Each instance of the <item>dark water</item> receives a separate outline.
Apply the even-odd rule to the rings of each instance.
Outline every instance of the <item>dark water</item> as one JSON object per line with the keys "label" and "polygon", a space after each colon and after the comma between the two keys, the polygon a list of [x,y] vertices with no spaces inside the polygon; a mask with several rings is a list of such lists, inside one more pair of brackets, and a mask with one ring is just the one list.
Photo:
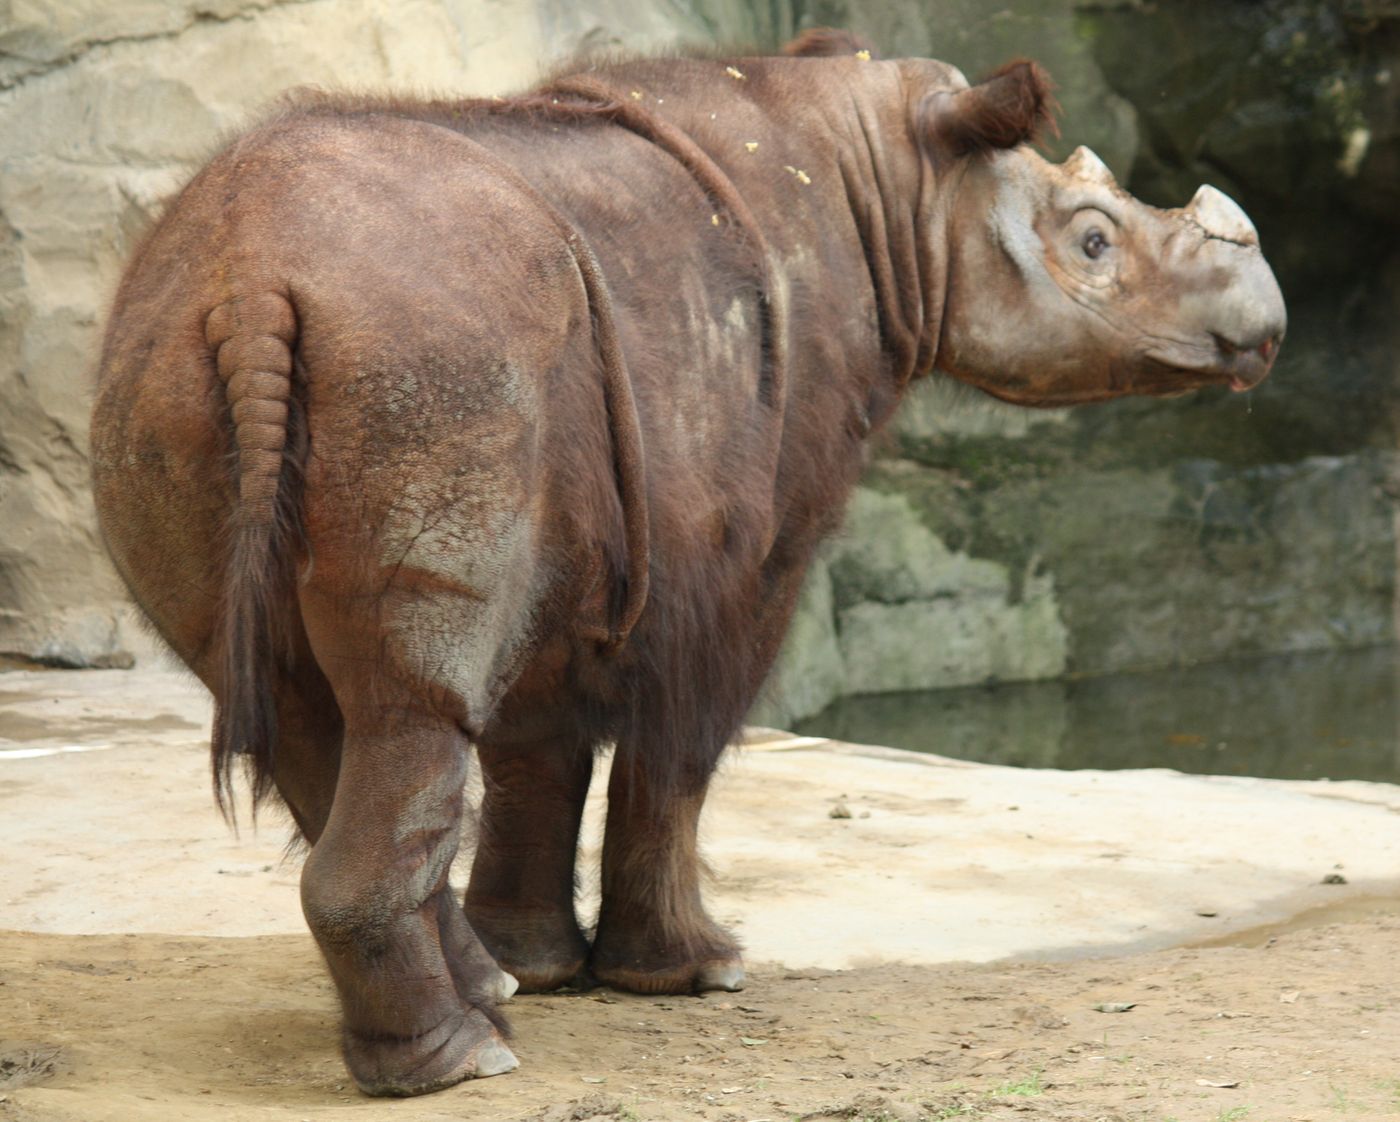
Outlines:
{"label": "dark water", "polygon": [[1027,683],[919,693],[874,695],[843,700],[798,725],[797,732],[1014,766],[1105,769],[1165,767],[1191,773],[1298,778],[1358,779],[1400,782],[1400,650],[1385,647],[1356,651],[1284,656],[1216,663],[1184,669],[1065,682]]}

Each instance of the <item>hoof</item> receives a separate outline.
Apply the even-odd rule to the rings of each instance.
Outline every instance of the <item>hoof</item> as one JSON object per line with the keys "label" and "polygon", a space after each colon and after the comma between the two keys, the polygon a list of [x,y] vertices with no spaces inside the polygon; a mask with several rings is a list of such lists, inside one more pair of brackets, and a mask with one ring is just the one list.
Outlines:
{"label": "hoof", "polygon": [[742,965],[737,959],[726,962],[711,963],[704,966],[697,972],[694,984],[695,991],[700,992],[717,990],[731,992],[737,992],[743,990],[745,982],[745,973]]}
{"label": "hoof", "polygon": [[647,931],[628,930],[617,925],[605,926],[601,923],[593,945],[588,969],[599,983],[618,989],[643,994],[683,994],[717,990],[733,992],[742,989],[745,977],[739,947],[733,938],[715,924],[708,923],[688,939],[672,941],[669,945]]}
{"label": "hoof", "polygon": [[520,984],[517,978],[512,974],[503,970],[499,974],[494,986],[494,991],[492,995],[496,1004],[502,1004],[510,1000],[520,990]]}
{"label": "hoof", "polygon": [[519,973],[519,992],[526,994],[543,993],[566,988],[590,988],[583,959],[554,966],[543,966],[528,967],[517,964],[511,964]]}
{"label": "hoof", "polygon": [[516,1069],[519,1065],[519,1061],[505,1044],[498,1039],[485,1042],[477,1051],[475,1058],[476,1066],[472,1077],[483,1078],[507,1073]]}
{"label": "hoof", "polygon": [[419,1037],[404,1039],[366,1038],[356,1033],[346,1032],[344,1049],[347,1068],[360,1090],[370,1096],[407,1097],[441,1090],[468,1079],[499,1075],[516,1069],[518,1061],[495,1029],[479,1011],[471,1010],[453,1026],[441,1026]]}
{"label": "hoof", "polygon": [[623,991],[652,995],[661,994],[684,994],[716,990],[735,992],[743,988],[745,976],[741,962],[735,958],[719,961],[646,969],[639,963],[617,966],[608,966],[596,961],[592,967],[593,977],[601,984]]}

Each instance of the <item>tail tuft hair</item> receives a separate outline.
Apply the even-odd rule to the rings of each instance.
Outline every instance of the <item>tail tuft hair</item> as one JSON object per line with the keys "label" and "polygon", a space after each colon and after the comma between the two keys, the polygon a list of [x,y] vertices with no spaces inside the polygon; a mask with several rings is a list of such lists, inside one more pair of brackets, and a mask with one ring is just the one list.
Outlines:
{"label": "tail tuft hair", "polygon": [[228,543],[211,763],[215,800],[226,818],[233,820],[231,793],[233,761],[240,756],[248,760],[254,807],[273,789],[279,670],[286,657],[285,629],[278,622],[277,603],[291,581],[288,539],[298,525],[299,437],[305,431],[292,389],[297,325],[294,310],[286,297],[271,292],[229,300],[212,311],[206,322],[206,341],[215,354],[234,432],[237,490]]}

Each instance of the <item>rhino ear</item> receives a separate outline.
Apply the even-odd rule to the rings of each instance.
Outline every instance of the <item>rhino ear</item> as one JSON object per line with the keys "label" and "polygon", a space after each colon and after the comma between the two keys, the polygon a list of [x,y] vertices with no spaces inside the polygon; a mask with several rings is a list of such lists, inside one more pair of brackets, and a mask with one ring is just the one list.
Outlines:
{"label": "rhino ear", "polygon": [[805,31],[782,48],[783,55],[795,57],[824,57],[858,55],[868,59],[880,57],[872,43],[860,35],[849,31],[827,28],[813,28]]}
{"label": "rhino ear", "polygon": [[917,127],[923,140],[958,157],[994,149],[1010,148],[1038,137],[1042,129],[1057,133],[1054,121],[1055,103],[1051,94],[1052,84],[1044,70],[1033,61],[1021,59],[1007,64],[979,84],[959,91],[940,91],[926,96],[919,106]]}

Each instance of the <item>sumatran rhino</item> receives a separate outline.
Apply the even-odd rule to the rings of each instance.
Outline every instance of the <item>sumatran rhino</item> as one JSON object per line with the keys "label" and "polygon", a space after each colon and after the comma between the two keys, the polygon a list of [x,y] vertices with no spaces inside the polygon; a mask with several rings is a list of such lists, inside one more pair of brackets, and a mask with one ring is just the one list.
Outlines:
{"label": "sumatran rhino", "polygon": [[[853,39],[808,34],[781,57],[664,59],[603,64],[510,99],[416,102],[307,94],[231,143],[185,187],[136,252],[117,294],[103,353],[92,430],[95,494],[107,545],[142,609],[216,698],[213,767],[221,803],[237,756],[247,758],[255,797],[277,792],[310,848],[300,885],[305,915],[342,997],[344,1058],[369,1094],[414,1094],[514,1068],[497,1005],[515,987],[538,991],[589,980],[645,994],[741,987],[740,950],[702,907],[695,833],[710,774],[770,669],[815,545],[836,526],[870,434],[888,419],[910,382],[937,370],[1010,402],[1043,407],[1220,385],[1246,391],[1268,373],[1286,324],[1282,297],[1244,212],[1209,186],[1181,210],[1156,210],[1131,198],[1087,149],[1055,166],[1026,145],[1048,121],[1047,81],[1033,62],[1014,62],[978,86],[939,61],[873,59]],[[599,745],[614,744],[597,924],[590,936],[574,914],[574,864],[580,815]],[[473,748],[485,777],[478,846],[464,903],[448,888]]]}

